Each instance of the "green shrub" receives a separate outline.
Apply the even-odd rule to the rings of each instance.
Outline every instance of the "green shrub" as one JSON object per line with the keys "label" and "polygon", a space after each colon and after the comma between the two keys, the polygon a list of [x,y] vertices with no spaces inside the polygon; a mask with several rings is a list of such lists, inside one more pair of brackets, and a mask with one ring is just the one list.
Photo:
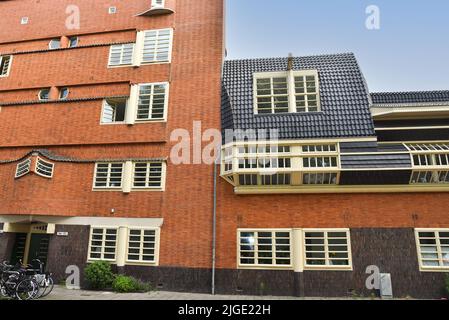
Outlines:
{"label": "green shrub", "polygon": [[148,292],[151,289],[149,285],[141,282],[135,278],[122,275],[120,275],[116,277],[112,287],[115,292],[124,293],[144,292]]}
{"label": "green shrub", "polygon": [[89,285],[89,288],[97,290],[102,290],[111,288],[112,285],[115,279],[115,276],[112,271],[111,266],[108,262],[102,261],[98,261],[93,263],[92,263],[87,266],[84,271],[86,279]]}

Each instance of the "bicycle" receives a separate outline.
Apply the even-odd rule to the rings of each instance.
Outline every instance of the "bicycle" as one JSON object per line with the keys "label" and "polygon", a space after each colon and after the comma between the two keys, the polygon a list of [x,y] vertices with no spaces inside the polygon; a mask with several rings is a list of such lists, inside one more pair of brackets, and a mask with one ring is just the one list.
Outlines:
{"label": "bicycle", "polygon": [[35,279],[26,275],[26,270],[21,265],[17,264],[16,266],[10,265],[4,261],[0,268],[0,294],[5,297],[8,297],[12,299],[23,300],[30,300],[34,299],[37,294],[39,290],[39,285]]}
{"label": "bicycle", "polygon": [[[29,265],[25,266],[26,271],[27,275],[33,277],[38,284],[38,291],[36,295],[35,299],[42,298],[47,296],[53,291],[54,287],[54,281],[51,273],[45,272],[44,263],[38,259],[34,259]],[[38,264],[38,268],[33,268],[33,263]]]}

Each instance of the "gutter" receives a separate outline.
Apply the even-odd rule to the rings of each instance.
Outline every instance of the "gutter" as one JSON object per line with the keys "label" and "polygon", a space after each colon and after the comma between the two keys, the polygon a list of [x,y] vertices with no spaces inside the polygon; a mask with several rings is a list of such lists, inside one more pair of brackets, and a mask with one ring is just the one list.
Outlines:
{"label": "gutter", "polygon": [[216,243],[217,227],[216,222],[217,224],[217,161],[214,161],[214,165],[213,174],[214,176],[213,180],[214,185],[213,190],[213,237],[212,244],[213,242],[212,253],[212,286],[211,291],[212,295],[215,295],[215,287],[216,265]]}

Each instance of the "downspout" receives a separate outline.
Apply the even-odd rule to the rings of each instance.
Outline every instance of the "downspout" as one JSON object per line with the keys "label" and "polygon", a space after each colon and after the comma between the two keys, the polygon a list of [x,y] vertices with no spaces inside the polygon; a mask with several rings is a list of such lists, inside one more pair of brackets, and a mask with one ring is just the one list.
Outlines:
{"label": "downspout", "polygon": [[214,161],[214,166],[213,173],[214,177],[213,179],[214,183],[213,192],[213,232],[212,247],[213,245],[212,252],[212,295],[215,295],[215,286],[216,264],[216,238],[217,228],[216,224],[217,216],[217,161]]}

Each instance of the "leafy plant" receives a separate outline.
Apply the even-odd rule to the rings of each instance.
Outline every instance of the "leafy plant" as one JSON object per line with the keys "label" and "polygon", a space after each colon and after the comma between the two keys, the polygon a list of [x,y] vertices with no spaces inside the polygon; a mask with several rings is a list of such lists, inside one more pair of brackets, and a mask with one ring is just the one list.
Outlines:
{"label": "leafy plant", "polygon": [[115,279],[115,276],[109,263],[104,261],[98,261],[88,265],[84,270],[85,276],[90,288],[97,290],[110,289]]}
{"label": "leafy plant", "polygon": [[132,277],[122,275],[118,275],[112,285],[112,287],[115,292],[124,293],[145,292],[147,292],[151,290],[150,286]]}

